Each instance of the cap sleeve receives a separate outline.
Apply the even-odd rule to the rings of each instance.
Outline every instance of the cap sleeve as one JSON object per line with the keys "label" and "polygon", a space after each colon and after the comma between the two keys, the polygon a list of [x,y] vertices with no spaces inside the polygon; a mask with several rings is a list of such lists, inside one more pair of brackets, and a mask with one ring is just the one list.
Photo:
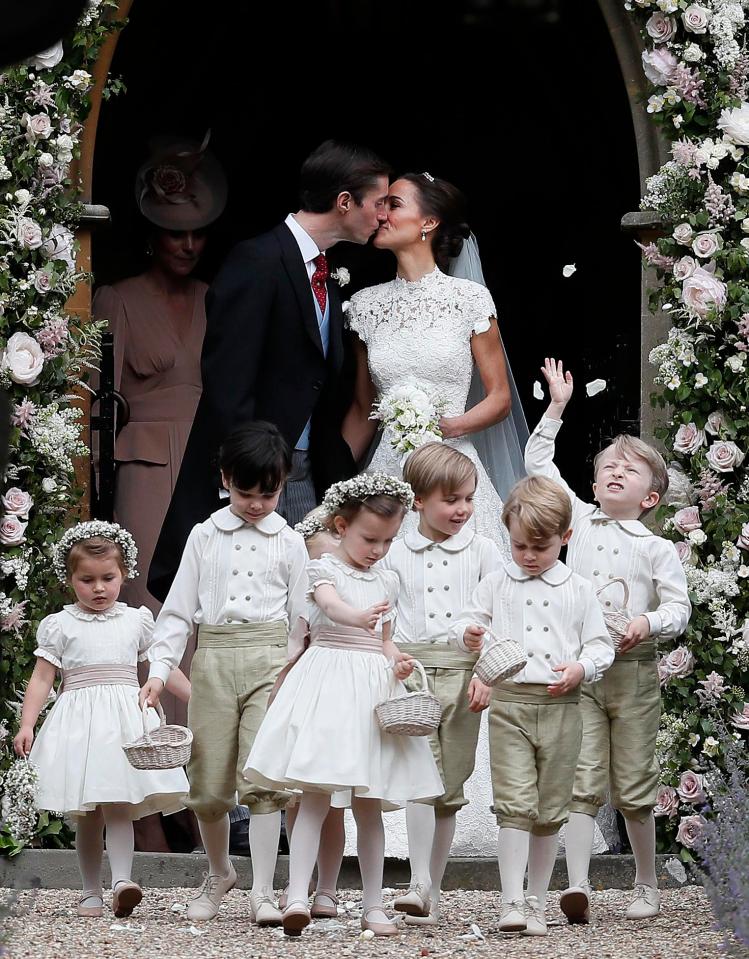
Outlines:
{"label": "cap sleeve", "polygon": [[352,297],[345,315],[345,321],[347,328],[355,332],[361,341],[368,346],[369,336],[369,324],[367,321],[368,311],[363,306],[361,292]]}
{"label": "cap sleeve", "polygon": [[58,669],[62,668],[61,660],[64,647],[64,635],[55,614],[46,617],[40,622],[37,632],[37,647],[34,651],[35,656],[45,659]]}
{"label": "cap sleeve", "polygon": [[396,616],[396,610],[397,600],[400,588],[400,582],[398,574],[393,570],[381,570],[382,579],[385,590],[385,596],[390,606],[390,610],[382,617],[382,621],[394,623]]}
{"label": "cap sleeve", "polygon": [[324,558],[312,560],[307,564],[308,582],[308,586],[306,597],[310,602],[314,602],[314,593],[316,588],[321,585],[328,585],[337,586],[336,571],[334,565],[329,561]]}
{"label": "cap sleeve", "polygon": [[470,335],[485,333],[490,327],[490,321],[497,316],[496,307],[488,288],[476,283],[471,283],[471,288],[466,316],[468,328]]}
{"label": "cap sleeve", "polygon": [[147,652],[152,643],[154,627],[154,620],[152,612],[146,606],[141,606],[137,611],[139,619],[140,631],[138,650],[138,660],[142,662],[147,660]]}

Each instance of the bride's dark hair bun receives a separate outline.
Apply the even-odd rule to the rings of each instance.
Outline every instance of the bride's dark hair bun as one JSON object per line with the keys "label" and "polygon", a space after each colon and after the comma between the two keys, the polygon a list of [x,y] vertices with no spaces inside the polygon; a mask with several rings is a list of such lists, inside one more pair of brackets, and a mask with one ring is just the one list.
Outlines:
{"label": "bride's dark hair bun", "polygon": [[460,254],[464,242],[470,235],[470,228],[466,220],[466,200],[461,191],[450,182],[422,173],[408,173],[398,178],[409,181],[415,186],[419,194],[419,205],[423,214],[433,216],[439,221],[439,225],[429,234],[435,259],[440,269],[446,271],[450,260]]}

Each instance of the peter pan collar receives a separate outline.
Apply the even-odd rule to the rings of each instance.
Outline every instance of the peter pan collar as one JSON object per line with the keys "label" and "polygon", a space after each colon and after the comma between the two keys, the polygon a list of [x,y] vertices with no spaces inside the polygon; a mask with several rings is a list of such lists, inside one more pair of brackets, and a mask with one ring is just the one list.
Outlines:
{"label": "peter pan collar", "polygon": [[558,560],[552,567],[541,574],[537,577],[532,577],[528,574],[517,564],[513,560],[505,564],[505,570],[511,578],[517,581],[526,581],[532,578],[537,578],[542,580],[547,584],[553,586],[558,586],[567,581],[572,574],[572,570],[568,568],[565,564]]}
{"label": "peter pan collar", "polygon": [[81,621],[104,621],[121,615],[127,607],[125,603],[117,601],[109,608],[100,612],[95,612],[83,609],[79,604],[69,604],[62,608],[75,618]]}
{"label": "peter pan collar", "polygon": [[232,512],[231,508],[228,506],[211,514],[211,520],[218,529],[225,532],[233,532],[243,527],[253,528],[269,536],[278,534],[287,524],[286,520],[274,511],[254,524],[248,524],[240,517]]}
{"label": "peter pan collar", "polygon": [[622,529],[632,535],[642,537],[654,535],[652,531],[645,526],[640,520],[630,520],[616,519],[611,517],[606,514],[599,508],[591,515],[591,522],[612,523],[618,524]]}
{"label": "peter pan collar", "polygon": [[330,553],[323,553],[321,558],[330,562],[347,575],[354,579],[367,580],[371,581],[377,579],[377,574],[371,570],[362,570],[354,568],[337,557]]}
{"label": "peter pan collar", "polygon": [[420,552],[430,547],[434,547],[451,552],[458,552],[464,549],[471,543],[475,536],[475,530],[466,523],[458,533],[439,543],[433,541],[424,536],[416,529],[409,530],[404,536],[404,541],[407,547],[413,551]]}

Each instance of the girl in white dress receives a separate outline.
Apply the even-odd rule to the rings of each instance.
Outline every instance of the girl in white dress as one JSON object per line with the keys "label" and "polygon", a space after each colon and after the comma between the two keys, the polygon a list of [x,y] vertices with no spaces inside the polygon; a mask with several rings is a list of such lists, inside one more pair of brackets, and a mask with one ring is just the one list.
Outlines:
{"label": "girl in white dress", "polygon": [[[42,620],[37,631],[37,661],[24,698],[19,732],[13,741],[16,752],[36,765],[39,782],[37,807],[76,817],[76,848],[84,888],[77,910],[79,916],[102,916],[103,909],[101,878],[104,828],[112,879],[114,916],[126,917],[142,899],[142,889],[130,879],[133,855],[133,821],[154,812],[172,813],[182,809],[188,783],[182,768],[153,771],[137,770],[129,764],[122,745],[143,735],[136,661],[148,659],[154,621],[147,607],[134,608],[117,601],[123,581],[136,575],[137,550],[131,534],[116,524],[93,520],[67,530],[54,551],[54,566],[59,578],[73,589],[77,602]],[[34,742],[34,727],[60,669],[64,683]],[[154,712],[149,725],[158,726],[159,720]]]}
{"label": "girl in white dress", "polygon": [[382,734],[374,712],[376,704],[406,691],[400,681],[412,673],[412,658],[400,653],[390,637],[398,585],[396,575],[374,565],[386,554],[414,497],[408,485],[386,474],[366,474],[332,485],[323,501],[332,528],[340,535],[340,545],[309,564],[311,646],[289,673],[261,725],[245,767],[245,775],[252,781],[271,788],[301,788],[302,796],[291,840],[288,903],[282,918],[287,935],[298,935],[309,922],[308,885],[318,852],[321,828],[335,792],[350,789],[352,808],[357,824],[357,848],[363,884],[362,929],[371,929],[377,935],[394,935],[399,928],[385,916],[382,905],[384,834],[381,814],[383,801],[397,803],[440,795],[444,788],[426,739]]}

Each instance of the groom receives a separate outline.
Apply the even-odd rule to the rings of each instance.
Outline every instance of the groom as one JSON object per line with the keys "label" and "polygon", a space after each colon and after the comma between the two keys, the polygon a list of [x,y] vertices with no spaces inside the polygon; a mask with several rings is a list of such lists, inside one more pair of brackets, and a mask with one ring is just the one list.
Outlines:
{"label": "groom", "polygon": [[268,233],[237,245],[224,264],[206,298],[207,326],[201,362],[203,390],[170,506],[157,543],[148,578],[148,589],[163,602],[174,578],[190,529],[220,507],[221,480],[217,464],[218,447],[231,430],[251,420],[262,419],[275,423],[294,450],[294,467],[278,508],[292,525],[313,507],[329,484],[356,472],[351,452],[339,432],[347,398],[341,395],[341,374],[344,358],[343,318],[338,281],[330,277],[325,252],[341,240],[365,245],[386,217],[384,202],[388,188],[389,167],[369,149],[330,140],[320,145],[303,163],[300,178],[301,209]]}

